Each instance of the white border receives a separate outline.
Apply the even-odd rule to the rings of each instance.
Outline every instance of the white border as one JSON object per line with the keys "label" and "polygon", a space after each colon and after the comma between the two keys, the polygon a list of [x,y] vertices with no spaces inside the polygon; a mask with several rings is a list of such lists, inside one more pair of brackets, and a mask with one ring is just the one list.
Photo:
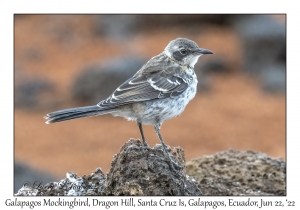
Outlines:
{"label": "white border", "polygon": [[[240,1],[191,1],[187,0],[183,1],[131,1],[127,0],[123,1],[57,1],[13,1],[3,0],[1,4],[0,15],[1,28],[0,37],[0,57],[1,61],[0,72],[1,84],[0,82],[1,110],[1,144],[0,149],[1,159],[1,195],[0,206],[5,208],[4,201],[9,198],[13,199],[13,117],[13,14],[16,13],[124,13],[254,13],[287,13],[287,121],[287,188],[287,197],[266,197],[270,200],[297,200],[299,189],[298,173],[300,172],[299,167],[299,130],[300,125],[299,121],[300,117],[299,112],[300,108],[299,97],[299,74],[300,70],[299,65],[299,40],[300,36],[299,31],[299,14],[296,0],[294,4],[286,1],[248,1],[244,3]],[[225,200],[230,199],[225,197],[208,197],[207,200]],[[38,198],[19,198],[23,200],[36,200]],[[111,197],[102,197],[103,200],[111,200]],[[300,206],[297,202],[295,206]]]}

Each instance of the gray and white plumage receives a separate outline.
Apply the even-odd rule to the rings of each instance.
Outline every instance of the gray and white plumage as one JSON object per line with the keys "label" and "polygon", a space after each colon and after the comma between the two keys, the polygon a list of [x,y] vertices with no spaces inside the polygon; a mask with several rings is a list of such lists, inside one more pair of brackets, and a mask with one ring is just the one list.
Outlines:
{"label": "gray and white plumage", "polygon": [[200,56],[204,54],[212,54],[212,51],[200,48],[195,42],[184,38],[179,38],[170,42],[162,53],[152,58],[145,64],[141,68],[134,76],[126,81],[121,85],[106,99],[93,106],[81,107],[62,110],[50,113],[45,116],[48,124],[73,119],[100,115],[109,113],[115,116],[120,116],[130,120],[137,121],[142,135],[144,144],[147,145],[143,135],[141,124],[154,125],[156,131],[166,151],[165,146],[159,132],[161,124],[165,121],[181,114],[190,100],[196,95],[197,78],[194,71],[194,66]]}
{"label": "gray and white plumage", "polygon": [[[120,116],[124,115],[126,119],[139,121],[143,124],[154,124],[165,121],[164,112],[171,112],[168,110],[164,111],[163,106],[167,106],[166,109],[178,106],[184,108],[187,104],[195,95],[196,91],[197,79],[193,69],[195,62],[202,54],[211,53],[211,51],[200,49],[195,42],[183,38],[179,38],[169,43],[164,52],[154,57],[147,62],[133,77],[129,79],[116,89],[107,99],[100,102],[96,105],[78,108],[74,108],[62,110],[50,113],[45,116],[48,124],[61,121],[78,118],[105,114],[109,113]],[[148,108],[153,109],[153,111],[157,110],[156,122],[149,123],[152,120],[143,119],[149,112]],[[185,55],[179,51],[183,49],[187,51]],[[152,102],[159,107],[150,107]],[[180,107],[176,116],[183,111]],[[170,104],[169,108],[167,105]]]}

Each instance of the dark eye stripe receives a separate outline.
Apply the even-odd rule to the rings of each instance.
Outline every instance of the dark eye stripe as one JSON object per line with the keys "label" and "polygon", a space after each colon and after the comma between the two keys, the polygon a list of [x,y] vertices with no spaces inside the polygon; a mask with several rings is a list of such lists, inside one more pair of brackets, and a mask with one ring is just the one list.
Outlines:
{"label": "dark eye stripe", "polygon": [[175,51],[173,54],[173,56],[176,60],[180,61],[186,56],[180,53],[182,52],[179,51]]}
{"label": "dark eye stripe", "polygon": [[184,55],[188,54],[187,53],[187,50],[183,49],[180,49],[180,53]]}

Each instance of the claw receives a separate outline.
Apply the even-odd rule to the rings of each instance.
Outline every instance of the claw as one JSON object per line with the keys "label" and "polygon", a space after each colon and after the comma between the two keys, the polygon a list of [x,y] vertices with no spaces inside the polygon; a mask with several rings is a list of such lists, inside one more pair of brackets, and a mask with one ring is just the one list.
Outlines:
{"label": "claw", "polygon": [[177,164],[175,161],[171,160],[171,161],[170,165],[172,170],[179,176],[181,176],[181,171],[182,173],[183,166]]}

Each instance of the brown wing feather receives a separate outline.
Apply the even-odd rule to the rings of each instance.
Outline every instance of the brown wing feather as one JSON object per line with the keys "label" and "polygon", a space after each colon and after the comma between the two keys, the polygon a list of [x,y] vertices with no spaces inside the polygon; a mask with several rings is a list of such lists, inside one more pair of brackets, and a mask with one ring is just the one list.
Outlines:
{"label": "brown wing feather", "polygon": [[[138,102],[153,100],[161,98],[174,97],[178,96],[184,92],[188,87],[192,79],[192,77],[188,75],[181,70],[179,66],[172,65],[168,65],[168,68],[164,68],[165,62],[164,58],[162,59],[158,59],[155,63],[154,61],[150,62],[151,60],[147,63],[131,78],[118,87],[109,98],[98,103],[98,106],[102,108],[114,108],[123,105]],[[154,64],[150,66],[149,62]]]}

